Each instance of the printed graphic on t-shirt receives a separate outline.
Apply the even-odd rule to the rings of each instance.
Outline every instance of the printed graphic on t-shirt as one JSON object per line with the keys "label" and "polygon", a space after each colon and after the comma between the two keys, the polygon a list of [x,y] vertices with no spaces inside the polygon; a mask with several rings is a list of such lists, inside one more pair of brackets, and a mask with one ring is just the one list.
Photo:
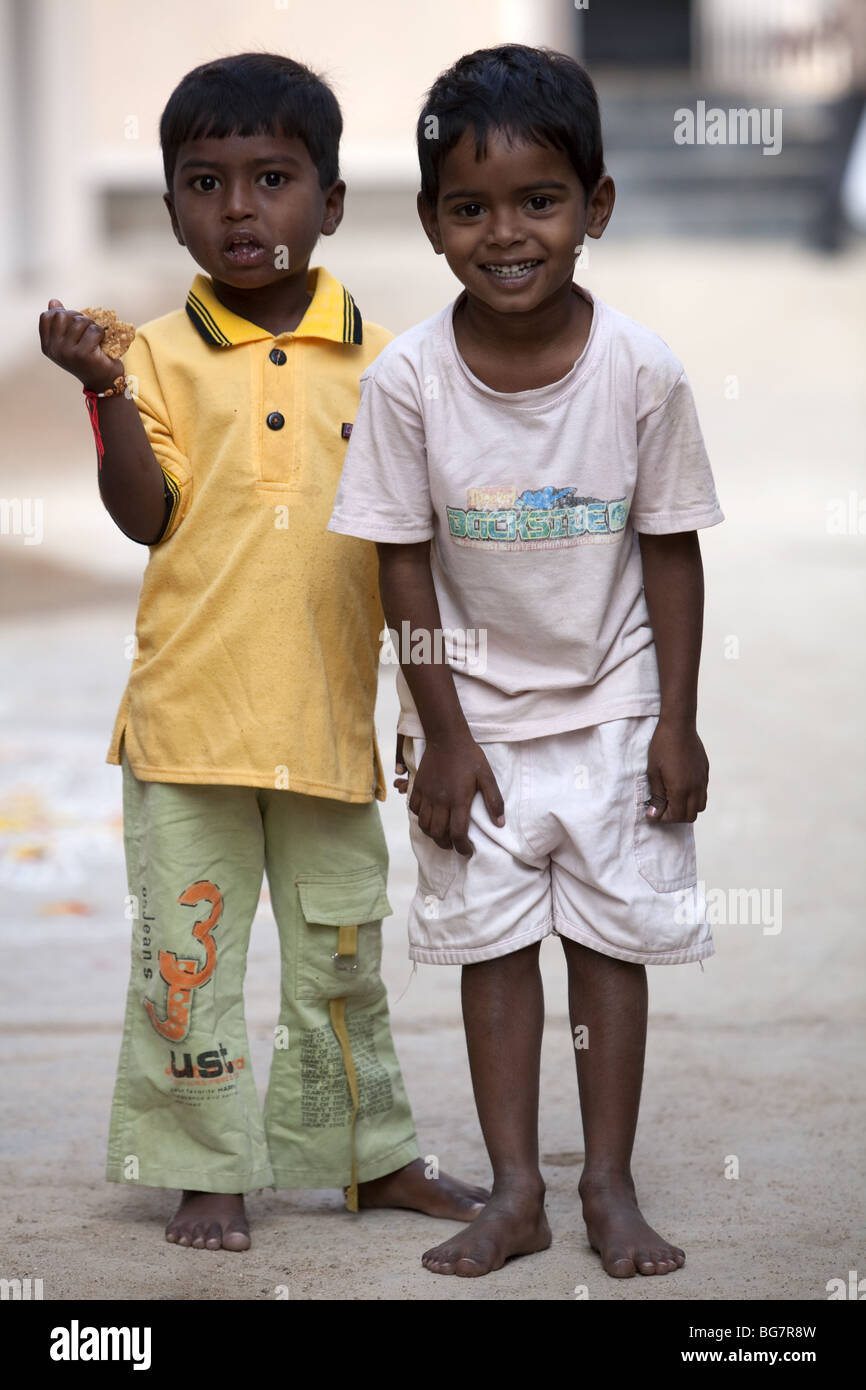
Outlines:
{"label": "printed graphic on t-shirt", "polygon": [[468,487],[465,508],[447,506],[446,511],[451,539],[457,544],[467,546],[479,545],[510,551],[564,548],[582,544],[616,542],[625,529],[629,508],[627,498],[605,499],[580,495],[575,487],[548,486],[519,492],[515,485]]}

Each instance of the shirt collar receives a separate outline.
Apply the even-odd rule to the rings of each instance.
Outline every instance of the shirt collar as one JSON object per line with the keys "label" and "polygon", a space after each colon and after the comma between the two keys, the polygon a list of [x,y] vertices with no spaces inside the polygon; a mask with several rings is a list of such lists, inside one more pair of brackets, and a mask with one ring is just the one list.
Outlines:
{"label": "shirt collar", "polygon": [[[350,293],[323,267],[315,267],[307,271],[306,288],[312,298],[301,321],[291,336],[324,338],[335,342],[361,344],[363,329],[361,315]],[[206,343],[223,347],[275,338],[274,334],[230,311],[218,300],[209,277],[198,273],[189,292],[186,303],[186,313]]]}

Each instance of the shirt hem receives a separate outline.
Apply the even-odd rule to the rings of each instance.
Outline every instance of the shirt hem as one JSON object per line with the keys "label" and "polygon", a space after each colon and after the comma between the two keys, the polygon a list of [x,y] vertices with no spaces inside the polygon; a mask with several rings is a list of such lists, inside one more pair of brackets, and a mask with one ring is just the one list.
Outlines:
{"label": "shirt hem", "polygon": [[[266,790],[275,790],[273,777],[267,778],[260,774],[240,771],[218,772],[208,769],[170,769],[135,766],[130,762],[131,769],[139,781],[196,785],[245,786]],[[306,779],[292,779],[286,790],[354,803],[367,803],[373,800],[385,800],[384,790],[380,796],[378,788],[367,793],[354,789]],[[114,765],[121,765],[121,758],[110,750],[105,762]]]}
{"label": "shirt hem", "polygon": [[[660,695],[651,695],[625,698],[598,709],[589,708],[585,714],[577,714],[573,711],[559,717],[525,722],[513,725],[487,724],[475,719],[464,711],[473,738],[477,742],[514,742],[571,731],[618,719],[643,715],[658,715],[662,709]],[[396,732],[415,738],[426,738],[420,719],[411,713],[401,712]]]}
{"label": "shirt hem", "polygon": [[363,525],[356,522],[345,522],[333,515],[326,529],[337,534],[343,534],[356,538],[376,542],[398,544],[410,544],[421,543],[434,538],[434,531],[432,527],[421,529],[387,528],[381,524]]}
{"label": "shirt hem", "polygon": [[726,519],[720,507],[706,509],[686,514],[659,514],[643,518],[632,514],[629,519],[634,530],[639,534],[675,534],[681,531],[693,530],[715,526]]}

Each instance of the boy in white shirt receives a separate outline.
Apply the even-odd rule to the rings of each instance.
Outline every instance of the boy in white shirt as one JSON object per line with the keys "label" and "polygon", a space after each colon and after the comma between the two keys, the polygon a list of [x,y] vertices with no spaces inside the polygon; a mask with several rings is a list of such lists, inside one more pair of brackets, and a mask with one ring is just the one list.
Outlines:
{"label": "boy in white shirt", "polygon": [[660,338],[571,283],[576,255],[586,236],[600,237],[613,211],[614,184],[604,170],[598,103],[588,74],[566,55],[509,45],[465,56],[432,86],[417,125],[422,184],[417,207],[428,238],[466,288],[445,310],[393,341],[362,377],[362,398],[329,528],[379,543],[381,597],[389,626],[399,634],[401,733],[409,775],[409,820],[420,876],[410,918],[410,956],[425,962],[461,963],[464,1019],[476,1102],[494,1173],[494,1196],[471,1228],[423,1255],[431,1271],[475,1277],[550,1244],[536,1138],[543,1001],[538,961],[539,942],[553,931],[565,947],[586,1155],[580,1190],[590,1242],[612,1277],[672,1273],[686,1256],[644,1222],[629,1168],[640,1097],[646,1030],[646,964],[697,961],[714,951],[698,893],[692,824],[705,805],[709,763],[695,725],[704,582],[696,529],[723,520],[683,366]]}

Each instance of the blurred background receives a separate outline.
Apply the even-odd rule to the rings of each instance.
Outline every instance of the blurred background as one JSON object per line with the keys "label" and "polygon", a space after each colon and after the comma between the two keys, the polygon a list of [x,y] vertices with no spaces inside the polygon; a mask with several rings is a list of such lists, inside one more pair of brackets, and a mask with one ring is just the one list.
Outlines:
{"label": "blurred background", "polygon": [[[287,1280],[293,1297],[467,1298],[467,1281],[436,1279],[417,1269],[417,1254],[438,1233],[410,1215],[381,1218],[373,1264],[366,1227],[345,1225],[338,1199],[267,1193],[253,1200],[260,1231],[240,1285],[232,1256],[209,1256],[207,1266],[159,1243],[166,1195],[102,1183],[104,1148],[128,965],[118,770],[103,764],[112,722],[129,669],[139,579],[148,554],[118,533],[99,502],[92,439],[78,384],[39,355],[37,316],[53,295],[69,306],[105,304],[136,324],[181,306],[196,269],[170,234],[157,139],[158,117],[173,87],[190,67],[232,51],[277,50],[312,65],[332,82],[343,108],[346,218],[314,256],[350,287],[364,316],[400,331],[440,308],[460,290],[415,219],[414,123],[425,88],[462,53],[510,40],[555,47],[584,60],[600,92],[607,167],[618,187],[613,220],[575,275],[611,305],[660,332],[685,365],[694,390],[726,521],[701,535],[707,582],[700,730],[712,765],[709,807],[697,826],[700,873],[715,906],[716,955],[707,965],[651,975],[652,1028],[637,1166],[651,1220],[689,1249],[689,1265],[675,1280],[604,1281],[584,1243],[574,1198],[581,1151],[561,956],[553,942],[543,952],[548,991],[541,1140],[558,1245],[485,1281],[484,1298],[567,1298],[578,1281],[602,1298],[825,1298],[825,1282],[854,1268],[863,1225],[857,1110],[862,1096],[862,749],[866,263],[866,0],[487,0],[315,0],[157,0],[119,7],[113,0],[0,0],[0,288],[2,292],[0,478],[0,894],[3,1178],[7,1276],[44,1277],[46,1297],[145,1297],[155,1278],[165,1298],[262,1297]],[[463,1050],[457,969],[408,966],[404,918],[415,875],[397,795],[382,808],[393,859],[386,968],[397,1035],[425,1151],[476,1178],[487,1174]],[[275,1007],[276,938],[265,891],[250,956],[249,1028],[259,1083],[265,1082]],[[377,722],[383,755],[390,762],[396,708],[392,668],[384,666]],[[731,144],[743,110],[756,138]],[[744,1272],[740,1233],[748,1229],[755,1243]],[[333,1247],[333,1264],[306,1255]]]}

